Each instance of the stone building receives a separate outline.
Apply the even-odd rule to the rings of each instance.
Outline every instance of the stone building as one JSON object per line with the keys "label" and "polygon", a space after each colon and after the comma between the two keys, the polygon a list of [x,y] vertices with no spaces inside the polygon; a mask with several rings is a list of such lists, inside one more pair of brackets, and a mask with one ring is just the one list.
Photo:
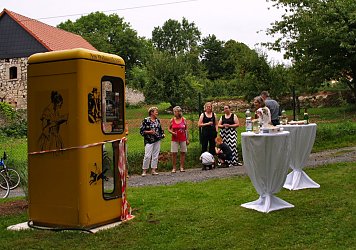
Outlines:
{"label": "stone building", "polygon": [[79,48],[83,48],[97,51],[90,43],[80,36],[57,28],[43,23],[8,10],[4,9],[0,14],[0,102],[7,102],[19,109],[26,109],[27,105],[27,62],[29,56],[36,53]]}

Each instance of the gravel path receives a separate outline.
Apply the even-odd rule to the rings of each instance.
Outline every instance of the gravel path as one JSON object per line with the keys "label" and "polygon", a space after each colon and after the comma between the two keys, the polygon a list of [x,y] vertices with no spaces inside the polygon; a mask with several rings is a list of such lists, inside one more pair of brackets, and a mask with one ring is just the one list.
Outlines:
{"label": "gravel path", "polygon": [[[184,172],[170,173],[172,172],[160,172],[160,174],[155,176],[149,175],[143,177],[140,175],[133,175],[128,178],[128,186],[134,187],[162,185],[170,185],[181,182],[198,182],[214,178],[225,178],[240,175],[244,175],[247,173],[242,165],[238,167],[224,168],[219,168],[206,171],[202,171],[200,168],[188,169]],[[311,154],[305,167],[315,167],[326,164],[342,162],[354,162],[356,167],[356,147],[349,147],[338,149],[325,151]],[[9,197],[24,196],[23,191],[19,188],[11,191]]]}
{"label": "gravel path", "polygon": [[[202,181],[213,178],[224,178],[232,176],[240,175],[244,175],[247,173],[242,165],[238,167],[224,168],[219,168],[211,170],[205,171],[196,168],[194,169],[187,169],[186,172],[176,172],[178,173],[162,172],[156,176],[148,175],[144,177],[137,175],[130,176],[128,180],[128,186],[166,185],[171,185],[180,182],[197,182]],[[356,166],[356,147],[348,147],[334,150],[330,150],[311,154],[307,163],[305,167],[316,167],[322,165],[331,163],[344,162],[355,162]]]}

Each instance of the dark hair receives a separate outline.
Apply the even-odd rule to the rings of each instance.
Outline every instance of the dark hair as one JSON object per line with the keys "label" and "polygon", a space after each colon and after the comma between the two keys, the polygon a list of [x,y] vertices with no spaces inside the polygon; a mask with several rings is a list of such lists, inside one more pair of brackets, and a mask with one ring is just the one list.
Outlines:
{"label": "dark hair", "polygon": [[55,104],[63,103],[63,97],[56,91],[52,91],[51,94],[51,101],[54,105]]}
{"label": "dark hair", "polygon": [[267,91],[262,91],[260,95],[263,96],[269,97],[269,92]]}

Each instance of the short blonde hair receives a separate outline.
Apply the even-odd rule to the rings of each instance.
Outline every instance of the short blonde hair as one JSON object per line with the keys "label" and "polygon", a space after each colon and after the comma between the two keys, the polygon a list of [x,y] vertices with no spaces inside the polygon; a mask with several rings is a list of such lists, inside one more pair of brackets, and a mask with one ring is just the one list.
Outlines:
{"label": "short blonde hair", "polygon": [[148,115],[150,116],[156,109],[158,112],[158,108],[156,107],[150,107],[148,110]]}
{"label": "short blonde hair", "polygon": [[210,106],[212,110],[213,108],[212,103],[210,102],[206,102],[204,105],[204,111],[205,111],[207,106]]}

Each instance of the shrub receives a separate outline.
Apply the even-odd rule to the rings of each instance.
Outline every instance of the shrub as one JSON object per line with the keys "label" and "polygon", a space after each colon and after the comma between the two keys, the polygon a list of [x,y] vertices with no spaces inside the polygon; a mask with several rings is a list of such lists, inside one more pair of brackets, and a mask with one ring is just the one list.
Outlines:
{"label": "shrub", "polygon": [[1,119],[6,121],[7,120],[12,120],[16,118],[16,111],[14,110],[12,106],[7,103],[3,102],[0,102],[0,117]]}
{"label": "shrub", "polygon": [[1,102],[0,105],[0,121],[1,119],[0,128],[0,133],[1,133],[6,136],[11,137],[22,137],[27,136],[27,122],[26,111],[16,111],[13,107],[6,103]]}

